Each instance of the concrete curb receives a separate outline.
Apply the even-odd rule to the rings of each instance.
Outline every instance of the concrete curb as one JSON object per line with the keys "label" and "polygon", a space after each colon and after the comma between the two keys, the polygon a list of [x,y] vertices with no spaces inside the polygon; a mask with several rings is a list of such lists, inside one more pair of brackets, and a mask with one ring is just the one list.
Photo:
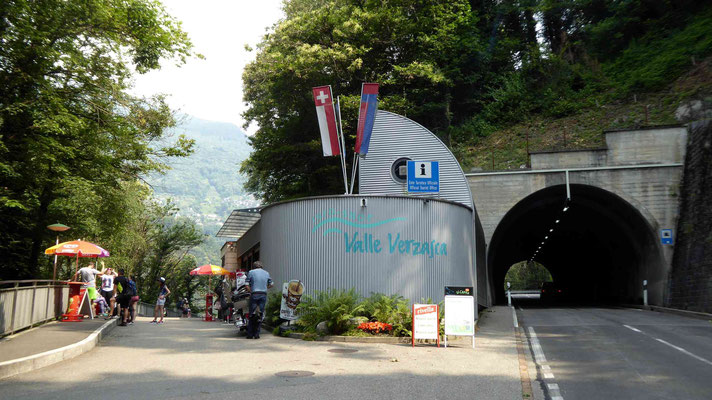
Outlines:
{"label": "concrete curb", "polygon": [[87,337],[79,342],[56,349],[18,359],[0,362],[0,379],[4,379],[8,377],[42,368],[56,363],[76,357],[94,348],[104,335],[108,334],[117,324],[117,320],[111,319],[95,330]]}
{"label": "concrete curb", "polygon": [[712,314],[700,312],[685,310],[669,308],[657,306],[630,305],[629,305],[625,305],[624,307],[633,308],[672,314],[694,318],[699,319],[712,320]]}

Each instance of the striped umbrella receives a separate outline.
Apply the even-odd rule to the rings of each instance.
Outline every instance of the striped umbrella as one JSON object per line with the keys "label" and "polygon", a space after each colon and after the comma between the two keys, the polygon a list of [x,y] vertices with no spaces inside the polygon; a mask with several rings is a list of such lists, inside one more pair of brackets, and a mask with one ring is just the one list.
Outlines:
{"label": "striped umbrella", "polygon": [[57,244],[45,250],[45,254],[50,255],[72,256],[76,257],[75,275],[78,268],[78,257],[109,257],[109,252],[99,246],[89,242],[80,240],[74,240],[76,241],[65,242]]}
{"label": "striped umbrella", "polygon": [[231,272],[219,266],[208,264],[197,267],[190,271],[190,275],[227,275],[231,274]]}

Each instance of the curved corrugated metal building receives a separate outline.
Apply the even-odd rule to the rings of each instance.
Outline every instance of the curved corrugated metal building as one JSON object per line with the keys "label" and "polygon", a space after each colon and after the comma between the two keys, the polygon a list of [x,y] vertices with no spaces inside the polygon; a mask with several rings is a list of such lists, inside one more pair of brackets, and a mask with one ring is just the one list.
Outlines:
{"label": "curved corrugated metal building", "polygon": [[[307,293],[317,290],[356,288],[363,296],[373,292],[402,295],[415,303],[427,297],[437,302],[442,300],[445,286],[477,286],[478,281],[484,283],[487,279],[477,273],[476,263],[484,254],[483,249],[476,249],[484,242],[475,238],[482,236],[468,184],[458,162],[445,145],[434,135],[416,122],[390,112],[378,111],[368,154],[359,161],[359,194],[305,198],[273,204],[262,208],[257,219],[253,210],[235,210],[217,236],[241,235],[237,242],[228,242],[230,251],[237,255],[239,268],[248,269],[253,260],[261,259],[277,284],[294,279],[303,280]],[[407,194],[404,165],[408,161],[439,161],[440,192],[436,194]],[[248,217],[250,221],[251,228],[244,228]],[[479,304],[488,304],[480,295]]]}

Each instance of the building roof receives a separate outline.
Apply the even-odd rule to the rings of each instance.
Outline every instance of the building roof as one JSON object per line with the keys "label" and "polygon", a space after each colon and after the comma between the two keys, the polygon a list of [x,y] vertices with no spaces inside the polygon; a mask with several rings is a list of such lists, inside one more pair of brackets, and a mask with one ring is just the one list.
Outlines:
{"label": "building roof", "polygon": [[239,239],[243,235],[257,222],[260,220],[261,216],[260,212],[261,208],[257,207],[258,208],[237,209],[233,211],[216,234],[217,237],[226,237]]}

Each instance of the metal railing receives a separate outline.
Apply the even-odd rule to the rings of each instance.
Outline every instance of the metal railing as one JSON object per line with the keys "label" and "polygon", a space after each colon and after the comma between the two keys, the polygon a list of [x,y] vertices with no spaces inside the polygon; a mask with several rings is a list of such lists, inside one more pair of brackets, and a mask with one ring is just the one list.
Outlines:
{"label": "metal railing", "polygon": [[[137,315],[142,316],[149,317],[153,317],[154,314],[155,304],[151,304],[143,302],[138,302],[135,307],[136,307],[136,311]],[[169,309],[166,307],[165,309],[167,317],[181,317],[181,311],[174,309]]]}
{"label": "metal railing", "polygon": [[68,300],[69,288],[66,281],[40,280],[13,280],[11,281],[0,281],[0,336],[10,335],[20,330],[58,318],[64,313]]}

